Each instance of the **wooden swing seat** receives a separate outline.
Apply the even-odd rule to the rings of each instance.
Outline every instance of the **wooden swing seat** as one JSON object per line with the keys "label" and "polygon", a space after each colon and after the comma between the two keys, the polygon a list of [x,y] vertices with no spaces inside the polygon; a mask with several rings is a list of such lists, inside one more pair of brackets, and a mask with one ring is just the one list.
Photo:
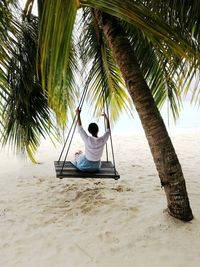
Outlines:
{"label": "wooden swing seat", "polygon": [[[100,178],[98,179],[105,178],[109,178],[117,180],[121,177],[117,171],[116,172],[113,165],[111,161],[102,161],[102,164],[100,170],[97,172],[92,173],[88,172],[83,172],[79,170],[69,161],[65,161],[64,166],[63,165],[63,161],[54,161],[55,168],[56,172],[56,177],[61,179],[66,178]],[[62,166],[63,167],[63,171],[62,168]]]}

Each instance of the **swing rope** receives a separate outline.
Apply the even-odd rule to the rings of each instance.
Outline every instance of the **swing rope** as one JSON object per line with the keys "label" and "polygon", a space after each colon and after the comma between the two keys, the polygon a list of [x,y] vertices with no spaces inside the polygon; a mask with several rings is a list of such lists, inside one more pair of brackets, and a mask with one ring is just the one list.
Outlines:
{"label": "swing rope", "polygon": [[[110,140],[111,148],[113,163],[113,167],[115,175],[117,174],[115,161],[114,152],[113,143],[111,129],[110,127]],[[110,124],[110,116],[108,106],[106,95],[106,91],[104,89],[105,104],[105,106],[109,122]]]}
{"label": "swing rope", "polygon": [[[104,109],[104,113],[106,114],[105,103],[104,101],[106,100],[106,96],[104,92],[102,95],[103,103],[104,108],[102,109]],[[108,146],[106,141],[106,160],[108,163]],[[106,131],[106,121],[104,117],[104,127]],[[105,100],[104,98],[105,95]]]}
{"label": "swing rope", "polygon": [[[58,162],[60,162],[61,158],[67,143],[73,127],[74,125],[73,133],[72,131],[71,139],[70,139],[66,154],[64,159],[60,173],[60,175],[62,174],[65,163],[69,152],[69,150],[71,146],[72,140],[76,129],[77,123],[77,113],[74,117],[73,121],[68,134],[62,150],[60,155],[59,158]],[[82,108],[87,92],[87,87],[85,87],[82,94],[78,107],[80,109]]]}
{"label": "swing rope", "polygon": [[[66,139],[60,155],[58,161],[59,163],[60,161],[62,156],[67,143],[73,127],[75,125],[72,136],[71,138],[69,147],[68,147],[66,155],[68,155],[69,149],[71,145],[72,137],[73,139],[73,134],[74,134],[77,123],[76,118],[77,118],[77,114],[76,113],[72,122],[71,126]],[[83,105],[87,92],[87,88],[85,88],[82,94],[78,107],[79,108],[81,109]]]}

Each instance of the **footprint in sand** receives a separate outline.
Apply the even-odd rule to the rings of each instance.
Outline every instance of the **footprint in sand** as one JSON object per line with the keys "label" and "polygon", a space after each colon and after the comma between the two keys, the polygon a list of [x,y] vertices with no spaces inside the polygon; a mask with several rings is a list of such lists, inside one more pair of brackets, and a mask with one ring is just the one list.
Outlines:
{"label": "footprint in sand", "polygon": [[44,182],[45,180],[45,178],[43,177],[38,177],[34,176],[32,177],[37,179],[36,184],[40,184]]}
{"label": "footprint in sand", "polygon": [[5,217],[6,214],[8,210],[9,209],[5,208],[1,211],[0,212],[0,217]]}
{"label": "footprint in sand", "polygon": [[79,191],[76,193],[76,195],[74,199],[75,200],[76,200],[83,196],[83,192]]}
{"label": "footprint in sand", "polygon": [[114,188],[111,189],[114,190],[118,192],[124,192],[125,190],[125,188],[121,185],[118,186]]}
{"label": "footprint in sand", "polygon": [[91,211],[93,207],[91,206],[83,205],[79,208],[81,208],[81,212],[84,214],[85,214]]}
{"label": "footprint in sand", "polygon": [[139,212],[139,206],[137,207],[130,207],[129,209],[130,211],[135,213]]}
{"label": "footprint in sand", "polygon": [[125,192],[133,191],[133,189],[122,185],[118,185],[117,187],[111,189],[117,191],[118,192],[122,192],[127,191]]}
{"label": "footprint in sand", "polygon": [[106,232],[101,232],[99,235],[99,239],[100,237],[101,241],[108,243],[115,243],[115,244],[119,243],[119,240],[112,232],[108,231],[104,231]]}

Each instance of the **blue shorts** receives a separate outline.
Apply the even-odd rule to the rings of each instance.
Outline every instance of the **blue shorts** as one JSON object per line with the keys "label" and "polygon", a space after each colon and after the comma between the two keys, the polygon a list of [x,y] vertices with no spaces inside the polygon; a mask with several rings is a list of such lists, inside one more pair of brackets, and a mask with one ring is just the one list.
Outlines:
{"label": "blue shorts", "polygon": [[78,156],[77,156],[72,163],[75,167],[81,171],[86,172],[96,172],[100,169],[101,165],[101,161],[90,161],[85,157],[86,156],[82,154]]}

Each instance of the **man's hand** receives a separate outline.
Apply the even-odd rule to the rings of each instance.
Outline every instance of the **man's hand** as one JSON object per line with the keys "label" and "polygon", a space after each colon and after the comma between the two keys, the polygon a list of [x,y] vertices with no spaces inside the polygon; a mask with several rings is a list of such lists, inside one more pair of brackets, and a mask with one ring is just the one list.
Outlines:
{"label": "man's hand", "polygon": [[81,111],[82,110],[78,107],[76,110],[77,116],[77,122],[78,126],[81,126],[82,124],[80,115]]}
{"label": "man's hand", "polygon": [[107,115],[103,112],[101,115],[108,120],[108,119]]}
{"label": "man's hand", "polygon": [[110,125],[109,120],[106,114],[103,112],[101,115],[105,118],[106,124],[106,128],[109,129],[110,129]]}
{"label": "man's hand", "polygon": [[82,110],[78,107],[76,110],[77,115],[80,115],[81,111]]}

